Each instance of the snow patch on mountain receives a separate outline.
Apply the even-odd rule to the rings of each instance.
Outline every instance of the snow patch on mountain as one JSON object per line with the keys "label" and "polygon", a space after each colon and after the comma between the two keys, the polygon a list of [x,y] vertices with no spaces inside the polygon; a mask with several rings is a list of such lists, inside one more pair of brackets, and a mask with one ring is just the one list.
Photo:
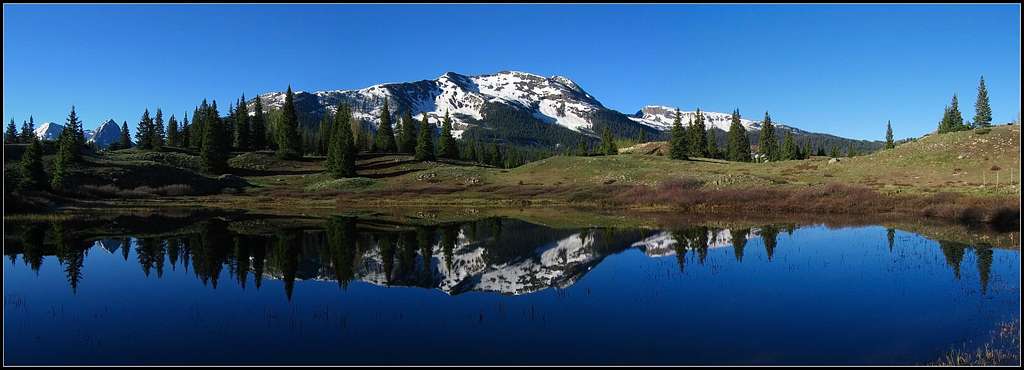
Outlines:
{"label": "snow patch on mountain", "polygon": [[60,135],[64,128],[64,126],[53,122],[46,122],[38,126],[34,131],[35,135],[41,140],[46,141],[54,141],[58,139]]}

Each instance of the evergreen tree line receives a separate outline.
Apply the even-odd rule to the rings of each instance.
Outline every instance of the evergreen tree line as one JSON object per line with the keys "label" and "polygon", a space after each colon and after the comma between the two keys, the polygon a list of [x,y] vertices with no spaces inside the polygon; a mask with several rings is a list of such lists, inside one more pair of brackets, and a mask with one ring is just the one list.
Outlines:
{"label": "evergreen tree line", "polygon": [[30,115],[30,118],[22,123],[20,131],[19,132],[13,118],[11,119],[4,132],[4,142],[8,144],[31,144],[36,137],[35,134],[34,117]]}

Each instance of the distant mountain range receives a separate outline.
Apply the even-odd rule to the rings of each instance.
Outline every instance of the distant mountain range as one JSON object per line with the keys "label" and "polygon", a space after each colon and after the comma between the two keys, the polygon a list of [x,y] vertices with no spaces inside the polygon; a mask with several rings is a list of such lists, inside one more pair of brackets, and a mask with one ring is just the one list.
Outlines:
{"label": "distant mountain range", "polygon": [[[573,145],[581,139],[596,141],[606,126],[619,137],[638,137],[643,131],[650,140],[666,138],[674,117],[674,107],[649,105],[630,115],[610,109],[572,80],[562,76],[547,77],[519,71],[506,71],[493,74],[470,76],[448,72],[432,80],[380,84],[357,90],[339,90],[308,92],[295,91],[294,100],[301,124],[315,128],[325,113],[333,114],[337,105],[342,102],[350,106],[354,115],[374,130],[379,124],[379,111],[386,98],[395,119],[408,110],[418,120],[425,112],[431,122],[438,125],[445,112],[451,112],[454,136],[526,146],[555,147],[562,145]],[[809,132],[789,125],[776,123],[777,136],[781,141],[784,131],[792,131],[799,144],[808,140],[817,147],[837,146],[841,148],[851,145],[862,151],[880,148],[883,142],[850,139],[827,134]],[[703,112],[708,129],[716,130],[722,144],[731,120],[730,113]],[[284,105],[285,92],[271,92],[259,95],[266,110],[277,109]],[[743,118],[742,123],[755,144],[761,128],[761,122]],[[695,115],[694,111],[682,111],[682,123],[687,126]]]}
{"label": "distant mountain range", "polygon": [[[100,148],[105,148],[120,141],[120,126],[112,118],[102,123],[96,130],[84,130],[84,136],[87,143],[94,143]],[[56,141],[64,130],[64,126],[53,122],[46,122],[35,128],[34,133],[39,139],[45,141]]]}

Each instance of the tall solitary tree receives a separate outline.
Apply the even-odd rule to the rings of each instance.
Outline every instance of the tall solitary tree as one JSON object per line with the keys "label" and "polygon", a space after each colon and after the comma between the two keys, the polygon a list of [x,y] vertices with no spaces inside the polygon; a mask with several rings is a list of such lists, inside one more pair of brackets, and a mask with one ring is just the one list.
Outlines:
{"label": "tall solitary tree", "polygon": [[398,139],[398,148],[401,153],[410,154],[415,154],[417,136],[418,132],[410,111],[406,109],[402,116]]}
{"label": "tall solitary tree", "polygon": [[4,142],[10,144],[17,143],[21,140],[18,134],[17,128],[13,119],[12,118],[6,128],[4,135]]}
{"label": "tall solitary tree", "polygon": [[732,161],[748,162],[751,160],[749,139],[746,134],[746,130],[741,123],[741,118],[738,108],[732,113],[730,127],[728,135],[727,154],[727,158]]}
{"label": "tall solitary tree", "polygon": [[690,144],[689,155],[693,157],[706,157],[707,143],[705,119],[703,112],[701,112],[700,108],[697,108],[694,118],[691,122],[690,129],[689,146]]}
{"label": "tall solitary tree", "polygon": [[29,144],[22,156],[20,164],[21,177],[20,188],[24,190],[43,190],[46,185],[46,175],[44,171],[42,160],[42,149],[38,139],[33,136],[29,138]]}
{"label": "tall solitary tree", "polygon": [[119,148],[129,148],[132,146],[132,142],[131,142],[129,130],[127,125],[127,121],[123,121],[120,132],[120,137]]}
{"label": "tall solitary tree", "polygon": [[278,132],[277,138],[278,144],[277,157],[284,159],[296,159],[302,157],[302,144],[298,129],[298,119],[294,104],[294,95],[289,84],[286,94],[285,102],[282,108],[282,119],[277,128]]}
{"label": "tall solitary tree", "polygon": [[250,150],[252,137],[251,137],[250,118],[244,94],[240,98],[235,118],[234,126],[235,130],[233,139],[235,148],[240,151],[246,151]]}
{"label": "tall solitary tree", "polygon": [[166,137],[167,135],[166,145],[175,147],[180,146],[179,126],[176,117],[172,114],[168,120]]}
{"label": "tall solitary tree", "polygon": [[205,127],[203,131],[202,144],[200,155],[202,167],[205,172],[216,174],[224,173],[228,168],[227,160],[230,149],[226,131],[223,124],[216,107],[216,101],[214,101],[202,114]]}
{"label": "tall solitary tree", "polygon": [[68,172],[73,163],[79,160],[80,152],[84,139],[81,134],[77,132],[80,128],[81,124],[77,116],[74,106],[73,105],[67,119],[65,127],[58,140],[58,148],[56,157],[53,166],[51,182],[51,188],[55,190],[64,190],[67,184]]}
{"label": "tall solitary tree", "polygon": [[419,125],[420,128],[417,143],[415,154],[415,159],[421,161],[429,161],[435,159],[433,140],[433,126],[429,121],[425,111],[423,114],[422,120]]}
{"label": "tall solitary tree", "polygon": [[766,112],[762,125],[759,140],[759,153],[763,155],[765,161],[779,160],[778,142],[775,138],[775,130],[770,116],[768,112]]}
{"label": "tall solitary tree", "polygon": [[677,107],[676,110],[670,134],[670,159],[683,160],[688,159],[688,155],[689,149],[687,137],[688,133],[681,125],[681,113]]}
{"label": "tall solitary tree", "polygon": [[351,177],[356,176],[355,162],[356,150],[354,145],[350,122],[351,120],[351,112],[348,106],[340,102],[334,116],[331,135],[327,152],[327,167],[332,176],[336,178]]}
{"label": "tall solitary tree", "polygon": [[70,140],[72,140],[74,156],[73,157],[76,162],[80,158],[79,151],[85,144],[84,131],[82,122],[78,117],[74,106],[72,106],[69,116],[66,120],[65,127],[62,133],[66,131],[69,132]]}
{"label": "tall solitary tree", "polygon": [[138,124],[136,132],[136,142],[139,149],[152,149],[154,140],[153,136],[155,135],[154,123],[147,108],[144,112]]}
{"label": "tall solitary tree", "polygon": [[893,133],[891,125],[891,121],[887,121],[887,127],[885,137],[886,142],[885,147],[885,149],[892,149],[895,147]]}
{"label": "tall solitary tree", "polygon": [[267,132],[265,116],[264,114],[260,96],[256,96],[254,106],[254,114],[250,123],[252,148],[256,150],[262,150],[268,148],[267,139]]}
{"label": "tall solitary tree", "polygon": [[387,153],[397,152],[397,145],[391,121],[391,117],[389,105],[387,96],[385,98],[379,114],[380,125],[377,132],[375,144],[374,146],[377,151]]}
{"label": "tall solitary tree", "polygon": [[448,111],[446,111],[442,121],[441,133],[440,134],[438,146],[438,153],[440,157],[451,159],[459,159],[458,145],[452,133],[452,123]]}
{"label": "tall solitary tree", "polygon": [[988,127],[991,125],[992,117],[992,112],[989,103],[989,99],[983,75],[980,79],[977,91],[977,97],[975,105],[975,110],[976,112],[973,120],[975,125],[982,128]]}

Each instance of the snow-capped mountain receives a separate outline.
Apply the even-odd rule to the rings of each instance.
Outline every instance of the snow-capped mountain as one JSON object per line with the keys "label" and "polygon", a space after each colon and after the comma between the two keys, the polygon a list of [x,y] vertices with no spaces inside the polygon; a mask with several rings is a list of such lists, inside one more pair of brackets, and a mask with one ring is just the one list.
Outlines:
{"label": "snow-capped mountain", "polygon": [[34,131],[35,135],[41,140],[46,141],[53,141],[57,140],[64,128],[64,126],[53,122],[45,122],[37,127]]}
{"label": "snow-capped mountain", "polygon": [[[467,129],[485,118],[487,104],[498,104],[511,106],[542,122],[557,125],[576,132],[593,135],[595,113],[609,110],[569,78],[558,76],[546,77],[519,71],[506,71],[488,75],[468,76],[448,72],[435,79],[404,83],[388,83],[357,90],[339,90],[295,93],[295,103],[300,115],[305,114],[309,117],[321,115],[325,112],[334,113],[337,103],[344,102],[352,107],[354,116],[364,121],[379,125],[379,110],[387,97],[391,112],[397,116],[408,109],[418,120],[425,112],[433,124],[439,124],[446,111],[450,112],[453,122],[453,134],[458,137]],[[273,92],[260,95],[263,105],[269,109],[279,108],[284,105],[285,92]]]}
{"label": "snow-capped mountain", "polygon": [[[557,147],[561,145],[575,145],[582,138],[597,139],[604,128],[609,128],[616,137],[639,137],[643,131],[649,139],[664,139],[674,120],[674,107],[650,105],[630,116],[606,107],[572,80],[561,76],[547,77],[519,71],[504,71],[493,74],[470,76],[448,72],[432,80],[380,84],[357,90],[339,90],[308,92],[299,91],[294,94],[294,103],[301,124],[314,128],[325,113],[333,114],[338,103],[345,103],[351,108],[355,117],[375,129],[379,124],[379,111],[387,98],[394,126],[402,114],[408,110],[418,121],[425,112],[429,121],[438,127],[445,112],[449,112],[453,121],[453,135],[460,138],[468,131],[478,140],[504,142],[522,145]],[[776,128],[793,133],[798,140],[813,141],[819,146],[839,145],[844,147],[849,143],[861,150],[877,149],[883,143],[848,139],[825,134],[807,132],[785,124],[776,124]],[[731,122],[731,113],[704,112],[707,127],[727,131]],[[266,110],[278,109],[283,106],[286,93],[270,91],[259,96]],[[761,127],[760,121],[741,119],[741,123],[751,135],[757,135]],[[694,111],[684,111],[681,122],[687,126],[695,115]],[[249,102],[251,115],[255,99]]]}
{"label": "snow-capped mountain", "polygon": [[86,136],[88,143],[95,143],[100,148],[105,148],[120,141],[120,127],[112,118],[100,125],[91,135],[87,130]]}

